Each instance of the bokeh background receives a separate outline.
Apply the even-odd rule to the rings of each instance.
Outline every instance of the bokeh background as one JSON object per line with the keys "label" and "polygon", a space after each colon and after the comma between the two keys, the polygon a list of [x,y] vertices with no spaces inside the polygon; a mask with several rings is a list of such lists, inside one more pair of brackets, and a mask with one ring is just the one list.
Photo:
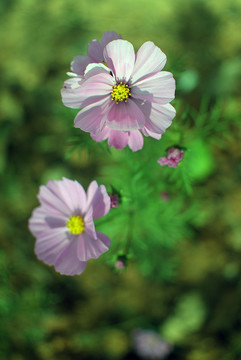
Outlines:
{"label": "bokeh background", "polygon": [[[241,233],[240,213],[241,193],[240,113],[241,55],[240,28],[241,0],[235,0],[138,0],[106,1],[94,0],[1,0],[0,5],[0,64],[1,78],[0,101],[0,170],[1,174],[0,265],[0,360],[140,359],[144,352],[135,348],[133,337],[137,329],[153,331],[172,346],[166,359],[197,360],[241,360],[241,281],[240,277]],[[173,72],[177,85],[176,100],[171,103],[177,108],[177,116],[161,140],[146,138],[143,150],[133,154],[128,148],[121,151],[111,149],[104,143],[95,143],[88,135],[73,127],[73,121],[76,111],[64,107],[59,93],[73,57],[87,52],[87,45],[93,38],[100,39],[103,31],[114,30],[133,43],[136,51],[144,41],[151,40],[165,52],[168,60],[165,70]],[[62,276],[38,260],[34,253],[34,239],[28,230],[28,220],[32,211],[39,204],[36,197],[40,185],[63,176],[77,180],[86,188],[93,178],[120,193],[123,202],[96,226],[111,238],[112,244],[109,252],[97,260],[89,261],[85,272],[80,276],[70,277]],[[166,147],[177,145],[185,149],[184,160],[176,170],[157,165],[157,158],[165,155]],[[114,267],[118,256],[124,257],[127,266],[120,272]],[[156,340],[143,345],[150,357]]]}

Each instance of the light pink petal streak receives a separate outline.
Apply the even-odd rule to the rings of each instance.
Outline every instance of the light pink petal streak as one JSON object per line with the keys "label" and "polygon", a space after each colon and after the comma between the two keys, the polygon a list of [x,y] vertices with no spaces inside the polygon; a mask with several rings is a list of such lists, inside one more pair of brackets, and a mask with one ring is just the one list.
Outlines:
{"label": "light pink petal streak", "polygon": [[132,84],[136,82],[136,81],[150,73],[157,72],[161,70],[165,65],[167,60],[166,56],[153,42],[149,41],[143,44],[138,51],[136,55],[136,61],[134,67],[133,73],[131,79]]}
{"label": "light pink petal streak", "polygon": [[107,116],[108,117],[107,126],[114,130],[120,130],[124,131],[133,130],[139,129],[143,127],[145,123],[145,117],[143,113],[140,109],[135,102],[128,98],[127,102],[119,102],[117,105],[114,100],[112,105]]}
{"label": "light pink petal streak", "polygon": [[103,185],[98,186],[97,182],[96,181],[92,181],[89,186],[87,192],[87,198],[86,213],[88,212],[91,207],[93,211],[93,218],[95,219],[104,216],[109,212],[110,208],[110,198],[108,194],[107,193],[105,186]]}
{"label": "light pink petal streak", "polygon": [[117,81],[129,82],[128,81],[131,75],[134,67],[135,57],[134,49],[132,44],[125,40],[115,40],[107,44],[104,50],[103,54],[108,67],[112,70],[115,77]]}
{"label": "light pink petal streak", "polygon": [[78,240],[76,236],[69,244],[59,255],[56,260],[55,265],[55,267],[56,271],[64,275],[77,275],[81,274],[84,270],[86,266],[87,262],[85,262],[79,261],[77,254]]}
{"label": "light pink petal streak", "polygon": [[143,137],[139,130],[134,130],[129,132],[129,139],[128,144],[131,150],[134,152],[139,150],[142,149],[143,145]]}
{"label": "light pink petal streak", "polygon": [[79,260],[82,261],[86,261],[93,258],[94,259],[98,258],[101,255],[105,252],[109,250],[110,243],[110,239],[106,236],[101,236],[104,235],[98,232],[97,233],[97,239],[94,239],[90,237],[87,233],[83,232],[79,237],[78,241],[77,254]]}
{"label": "light pink petal streak", "polygon": [[163,105],[168,103],[174,99],[175,95],[175,81],[171,73],[162,71],[160,72],[148,75],[135,83],[131,88],[131,94],[134,98],[146,101],[153,103],[157,103]]}

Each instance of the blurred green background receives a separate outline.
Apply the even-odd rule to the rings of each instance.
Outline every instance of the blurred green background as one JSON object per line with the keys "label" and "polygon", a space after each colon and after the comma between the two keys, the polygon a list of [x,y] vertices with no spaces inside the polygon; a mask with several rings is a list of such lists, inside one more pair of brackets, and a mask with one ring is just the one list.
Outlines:
{"label": "blurred green background", "polygon": [[[241,233],[240,213],[241,193],[240,113],[241,55],[240,28],[241,0],[163,0],[123,0],[118,2],[94,0],[1,0],[0,7],[0,69],[1,73],[0,106],[0,170],[1,174],[0,265],[0,360],[139,359],[133,346],[132,331],[138,328],[154,330],[174,347],[167,359],[208,360],[241,360],[241,281],[240,277]],[[111,149],[104,143],[94,143],[87,134],[73,128],[73,121],[76,111],[65,107],[61,102],[60,91],[73,57],[87,52],[87,44],[94,38],[99,39],[106,30],[113,30],[134,44],[136,51],[144,41],[151,40],[168,55],[165,70],[173,72],[177,85],[176,100],[171,103],[177,108],[177,116],[161,140],[146,138],[143,150],[133,154],[128,148],[121,151]],[[96,228],[106,233],[112,240],[110,252],[97,260],[89,261],[85,272],[81,276],[70,277],[62,276],[38,260],[34,253],[34,239],[28,230],[27,223],[32,211],[39,204],[36,197],[40,185],[63,176],[77,180],[86,188],[91,180],[96,179],[110,190],[113,185],[122,196],[122,203],[107,216],[105,221],[99,221]],[[162,168],[157,163],[157,158],[165,155],[165,149],[173,145],[179,145],[185,149],[184,158],[178,169]],[[117,271],[114,265],[118,255],[125,254],[129,265],[122,271]]]}

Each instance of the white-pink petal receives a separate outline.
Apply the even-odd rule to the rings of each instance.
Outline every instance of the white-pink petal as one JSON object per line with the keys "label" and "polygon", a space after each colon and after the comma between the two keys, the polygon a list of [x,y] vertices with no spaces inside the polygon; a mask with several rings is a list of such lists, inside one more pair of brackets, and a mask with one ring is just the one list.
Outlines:
{"label": "white-pink petal", "polygon": [[134,130],[129,132],[128,144],[131,150],[134,152],[139,150],[142,149],[143,145],[143,137],[139,130]]}
{"label": "white-pink petal", "polygon": [[70,210],[71,215],[72,214],[76,214],[80,215],[83,214],[86,206],[86,195],[84,190],[82,186],[76,181],[70,180],[66,178],[63,178],[62,181],[49,181],[47,185],[48,189],[52,191],[58,199],[62,199],[63,202],[67,205]]}
{"label": "white-pink petal", "polygon": [[63,199],[58,197],[55,192],[51,191],[53,190],[48,187],[50,186],[52,181],[49,181],[46,186],[41,186],[38,198],[42,206],[46,212],[47,213],[52,215],[63,216],[63,215],[67,217],[71,211],[71,210],[67,204],[65,203]]}
{"label": "white-pink petal", "polygon": [[42,233],[50,229],[55,228],[65,227],[67,219],[67,216],[60,214],[57,215],[56,212],[52,213],[46,214],[46,209],[43,208],[43,206],[40,206],[33,210],[32,215],[29,221],[29,228],[33,234],[33,235],[37,237]]}
{"label": "white-pink petal", "polygon": [[111,129],[110,129],[106,126],[104,126],[102,130],[96,135],[94,134],[90,134],[91,138],[97,142],[99,142],[103,140],[107,139],[110,133]]}
{"label": "white-pink petal", "polygon": [[141,129],[142,133],[146,136],[148,137],[149,136],[154,138],[158,140],[160,140],[162,136],[162,134],[153,132],[149,130],[145,127]]}
{"label": "white-pink petal", "polygon": [[85,228],[84,230],[88,235],[94,239],[97,239],[95,228],[95,226],[93,220],[93,208],[90,206],[87,211],[84,217]]}
{"label": "white-pink petal", "polygon": [[39,259],[43,261],[47,264],[49,265],[53,265],[55,263],[56,259],[61,252],[68,246],[70,241],[69,240],[67,236],[66,229],[64,228],[56,228],[54,229],[50,229],[41,233],[41,235],[38,235],[37,240],[35,246],[35,252],[38,258]]}
{"label": "white-pink petal", "polygon": [[127,83],[133,71],[135,59],[135,54],[134,49],[132,44],[125,40],[120,39],[112,41],[106,45],[103,52],[105,61],[106,61],[107,65],[113,72],[117,81],[118,82],[122,81]]}
{"label": "white-pink petal", "polygon": [[86,213],[88,212],[90,208],[92,208],[93,214],[93,218],[95,219],[104,216],[109,212],[110,208],[110,198],[108,194],[107,193],[105,186],[103,185],[98,186],[97,182],[96,181],[92,181],[89,186],[87,192],[87,198]]}
{"label": "white-pink petal", "polygon": [[[84,78],[87,79],[92,76],[94,76],[100,74],[105,74],[110,75],[110,70],[108,67],[101,63],[95,64],[97,63],[92,63],[87,66],[84,74]],[[110,79],[110,84],[113,85],[114,81],[113,77],[108,76],[109,81]]]}
{"label": "white-pink petal", "polygon": [[148,117],[146,113],[146,122],[145,126],[148,131],[161,134],[171,125],[172,121],[176,114],[175,108],[170,104],[160,105],[156,103],[152,103],[151,109]]}
{"label": "white-pink petal", "polygon": [[112,146],[116,148],[117,149],[123,149],[128,143],[128,132],[121,131],[117,130],[110,130],[108,141],[108,145],[112,147]]}
{"label": "white-pink petal", "polygon": [[145,77],[137,81],[131,88],[131,93],[132,97],[141,100],[147,101],[153,103],[157,103],[163,105],[168,103],[174,99],[175,95],[175,81],[172,74],[168,72],[161,71],[153,74],[148,75]]}
{"label": "white-pink petal", "polygon": [[110,242],[109,238],[107,236],[104,238],[98,235],[101,233],[97,233],[97,239],[94,239],[91,237],[85,232],[83,232],[79,237],[78,241],[77,252],[78,259],[81,261],[86,261],[93,258],[94,259],[98,258],[101,255],[105,252],[109,250]]}
{"label": "white-pink petal", "polygon": [[[81,108],[92,104],[103,99],[107,96],[111,99],[111,94],[112,90],[111,86],[114,84],[113,77],[103,69],[99,71],[101,71],[102,72],[95,75],[91,76],[88,77],[88,73],[86,78],[82,81],[81,86],[78,90],[78,95],[82,101],[80,101]],[[91,70],[94,71],[94,69]]]}
{"label": "white-pink petal", "polygon": [[136,55],[136,59],[131,80],[132,84],[135,83],[135,82],[148,74],[162,70],[165,65],[167,60],[166,56],[153,42],[149,41],[143,44],[139,49]]}
{"label": "white-pink petal", "polygon": [[143,113],[140,109],[135,102],[128,98],[127,102],[119,102],[117,105],[114,100],[113,103],[108,113],[107,118],[108,116],[107,125],[108,127],[114,130],[119,130],[126,131],[139,129],[143,127],[145,123],[145,117]]}
{"label": "white-pink petal", "polygon": [[64,275],[77,275],[81,274],[84,270],[86,266],[87,262],[85,262],[79,261],[77,254],[78,239],[75,237],[65,249],[61,252],[57,258],[55,263],[55,267],[56,271],[57,271]]}
{"label": "white-pink petal", "polygon": [[86,97],[84,97],[80,95],[80,90],[81,80],[78,76],[73,78],[69,79],[64,82],[64,85],[61,91],[62,100],[65,106],[72,108],[80,108],[82,103],[85,98]]}
{"label": "white-pink petal", "polygon": [[86,132],[89,132],[94,134],[98,134],[102,129],[104,125],[107,120],[107,111],[111,100],[107,97],[100,101],[95,103],[92,105],[87,106],[79,112],[76,116],[74,121],[75,123],[75,127],[80,129]]}

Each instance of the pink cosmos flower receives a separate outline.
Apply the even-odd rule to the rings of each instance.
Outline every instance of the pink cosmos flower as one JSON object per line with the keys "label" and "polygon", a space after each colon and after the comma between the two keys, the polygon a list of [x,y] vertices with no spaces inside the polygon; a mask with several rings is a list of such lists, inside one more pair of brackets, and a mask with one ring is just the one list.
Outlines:
{"label": "pink cosmos flower", "polygon": [[184,155],[184,151],[178,148],[172,147],[174,148],[169,149],[166,157],[162,157],[157,160],[158,163],[162,166],[166,165],[169,167],[177,168],[178,163],[181,161]]}
{"label": "pink cosmos flower", "polygon": [[54,265],[55,269],[62,274],[67,275],[74,275],[81,274],[84,270],[89,259],[97,258],[103,253],[109,250],[110,240],[106,235],[95,231],[93,220],[106,215],[109,211],[110,207],[110,198],[107,193],[104,185],[98,186],[97,181],[92,181],[89,186],[86,194],[83,188],[78,182],[64,178],[60,181],[49,181],[46,186],[41,186],[38,198],[41,205],[34,210],[29,221],[29,227],[31,232],[37,239],[35,247],[35,252],[38,258],[49,265]]}
{"label": "pink cosmos flower", "polygon": [[[162,70],[166,62],[166,55],[152,42],[148,41],[141,46],[136,55],[132,44],[125,40],[118,39],[110,42],[104,47],[103,54],[104,60],[107,65],[101,64],[89,64],[86,69],[82,81],[77,77],[67,80],[62,90],[62,99],[64,104],[71,108],[83,108],[77,115],[75,119],[75,127],[79,128],[94,135],[98,135],[103,130],[106,125],[110,130],[130,131],[137,130],[145,128],[146,130],[160,135],[170,126],[175,114],[175,109],[168,103],[174,99],[175,87],[175,81],[171,73]],[[129,134],[125,135],[125,139]]]}
{"label": "pink cosmos flower", "polygon": [[154,133],[145,128],[140,129],[141,131],[137,130],[125,131],[117,130],[113,130],[107,127],[107,126],[103,126],[105,127],[98,133],[98,135],[91,134],[92,139],[93,139],[97,142],[108,139],[108,145],[117,149],[122,149],[128,145],[130,149],[134,152],[139,150],[142,149],[143,145],[143,137],[141,133],[142,132],[146,136],[150,136],[154,138],[159,140],[161,138],[161,134]]}
{"label": "pink cosmos flower", "polygon": [[82,77],[84,76],[84,72],[88,64],[93,63],[100,63],[104,61],[103,52],[104,47],[110,42],[117,39],[122,39],[121,35],[119,35],[114,31],[108,31],[103,34],[100,43],[97,39],[92,40],[92,42],[88,44],[88,54],[87,56],[81,55],[75,56],[71,64],[71,70],[76,74]]}

